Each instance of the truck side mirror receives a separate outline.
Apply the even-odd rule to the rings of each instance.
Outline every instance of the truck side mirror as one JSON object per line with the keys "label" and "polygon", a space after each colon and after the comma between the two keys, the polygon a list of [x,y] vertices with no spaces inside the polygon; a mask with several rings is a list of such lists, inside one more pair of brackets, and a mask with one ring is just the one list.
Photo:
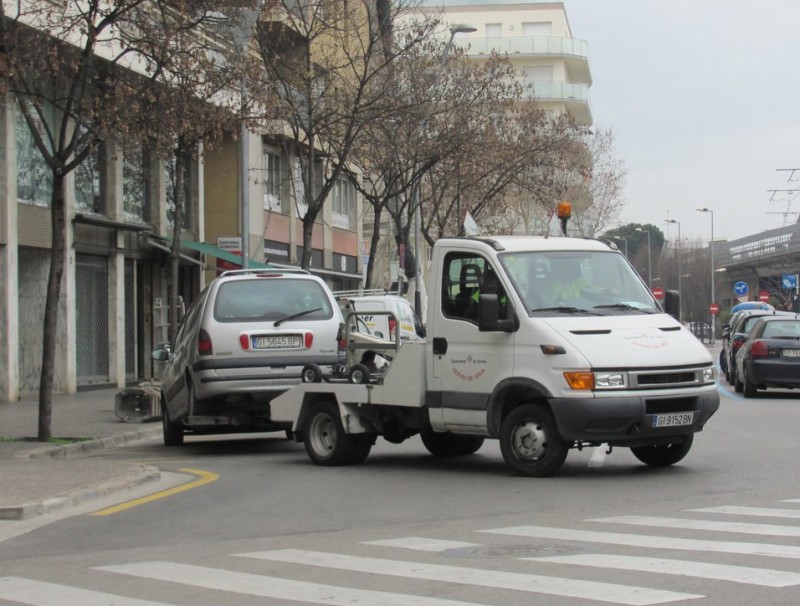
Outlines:
{"label": "truck side mirror", "polygon": [[500,313],[499,299],[497,294],[479,294],[478,317],[478,327],[480,332],[514,332],[518,327],[515,320],[516,316],[511,302],[508,303],[508,314],[512,319],[502,319],[499,317]]}
{"label": "truck side mirror", "polygon": [[665,312],[677,320],[680,320],[680,296],[677,290],[665,290],[664,307]]}

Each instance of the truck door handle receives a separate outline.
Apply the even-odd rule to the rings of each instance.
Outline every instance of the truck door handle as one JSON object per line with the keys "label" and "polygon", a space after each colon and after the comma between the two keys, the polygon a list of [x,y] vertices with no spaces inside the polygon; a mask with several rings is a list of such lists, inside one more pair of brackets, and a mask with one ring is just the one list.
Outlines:
{"label": "truck door handle", "polygon": [[437,337],[433,339],[433,355],[441,355],[446,354],[448,346],[447,340],[441,337]]}

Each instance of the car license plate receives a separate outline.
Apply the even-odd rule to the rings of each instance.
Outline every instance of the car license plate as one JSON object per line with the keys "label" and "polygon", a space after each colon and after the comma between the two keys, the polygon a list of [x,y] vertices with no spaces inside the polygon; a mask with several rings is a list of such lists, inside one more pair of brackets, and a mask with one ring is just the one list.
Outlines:
{"label": "car license plate", "polygon": [[300,335],[271,335],[269,336],[252,336],[252,349],[275,349],[300,348],[302,343]]}
{"label": "car license plate", "polygon": [[783,357],[796,358],[800,357],[800,349],[784,349],[782,352]]}
{"label": "car license plate", "polygon": [[693,412],[688,412],[684,413],[677,413],[658,415],[653,416],[652,421],[652,427],[656,428],[665,427],[670,427],[691,425],[693,421]]}

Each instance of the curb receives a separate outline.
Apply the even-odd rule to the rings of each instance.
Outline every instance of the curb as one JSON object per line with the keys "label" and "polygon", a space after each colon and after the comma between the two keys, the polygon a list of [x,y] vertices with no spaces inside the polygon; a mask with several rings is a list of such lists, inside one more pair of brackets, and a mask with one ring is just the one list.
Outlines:
{"label": "curb", "polygon": [[126,444],[162,436],[162,429],[159,427],[131,432],[127,432],[116,436],[96,439],[55,446],[45,446],[15,453],[14,457],[25,459],[58,458],[64,458],[72,456],[85,454],[102,449],[122,446]]}
{"label": "curb", "polygon": [[160,479],[161,475],[159,468],[148,466],[138,466],[138,468],[119,478],[102,483],[86,488],[77,489],[64,494],[37,502],[14,506],[0,507],[0,520],[12,520],[19,521],[64,510],[92,500],[103,498],[120,491],[130,489]]}

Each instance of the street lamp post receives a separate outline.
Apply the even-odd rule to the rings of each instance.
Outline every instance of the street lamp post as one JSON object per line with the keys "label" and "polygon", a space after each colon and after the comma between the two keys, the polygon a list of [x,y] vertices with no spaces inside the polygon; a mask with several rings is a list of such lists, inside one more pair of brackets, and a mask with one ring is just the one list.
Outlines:
{"label": "street lamp post", "polygon": [[[709,245],[710,260],[711,290],[710,303],[715,303],[715,270],[714,247],[714,214],[713,210],[704,207],[704,208],[695,209],[700,212],[709,213],[711,217],[711,239]],[[711,343],[715,343],[715,314],[710,313],[711,319]]]}
{"label": "street lamp post", "polygon": [[672,219],[666,219],[665,222],[678,225],[678,245],[676,249],[678,258],[678,282],[679,304],[679,322],[682,322],[682,314],[683,302],[681,280],[682,269],[681,268],[681,225],[679,221]]}
{"label": "street lamp post", "polygon": [[[421,180],[415,189],[414,231],[415,235],[415,243],[414,252],[415,256],[414,295],[414,306],[418,317],[423,321],[420,287],[421,283],[420,234],[421,213],[420,206],[420,194]],[[442,72],[444,68],[456,34],[461,33],[469,33],[477,31],[477,28],[464,24],[454,24],[449,27],[450,36],[444,49],[441,61],[431,86],[432,90],[436,88]],[[427,119],[423,118],[420,124],[420,130],[423,131]]]}
{"label": "street lamp post", "polygon": [[647,234],[648,248],[648,287],[652,289],[652,284],[651,261],[651,249],[650,230],[645,229],[637,227],[636,231],[645,233]]}
{"label": "street lamp post", "polygon": [[624,242],[625,253],[626,259],[628,256],[628,241],[627,237],[617,236],[612,236],[612,238],[619,241],[619,240],[623,240]]}

